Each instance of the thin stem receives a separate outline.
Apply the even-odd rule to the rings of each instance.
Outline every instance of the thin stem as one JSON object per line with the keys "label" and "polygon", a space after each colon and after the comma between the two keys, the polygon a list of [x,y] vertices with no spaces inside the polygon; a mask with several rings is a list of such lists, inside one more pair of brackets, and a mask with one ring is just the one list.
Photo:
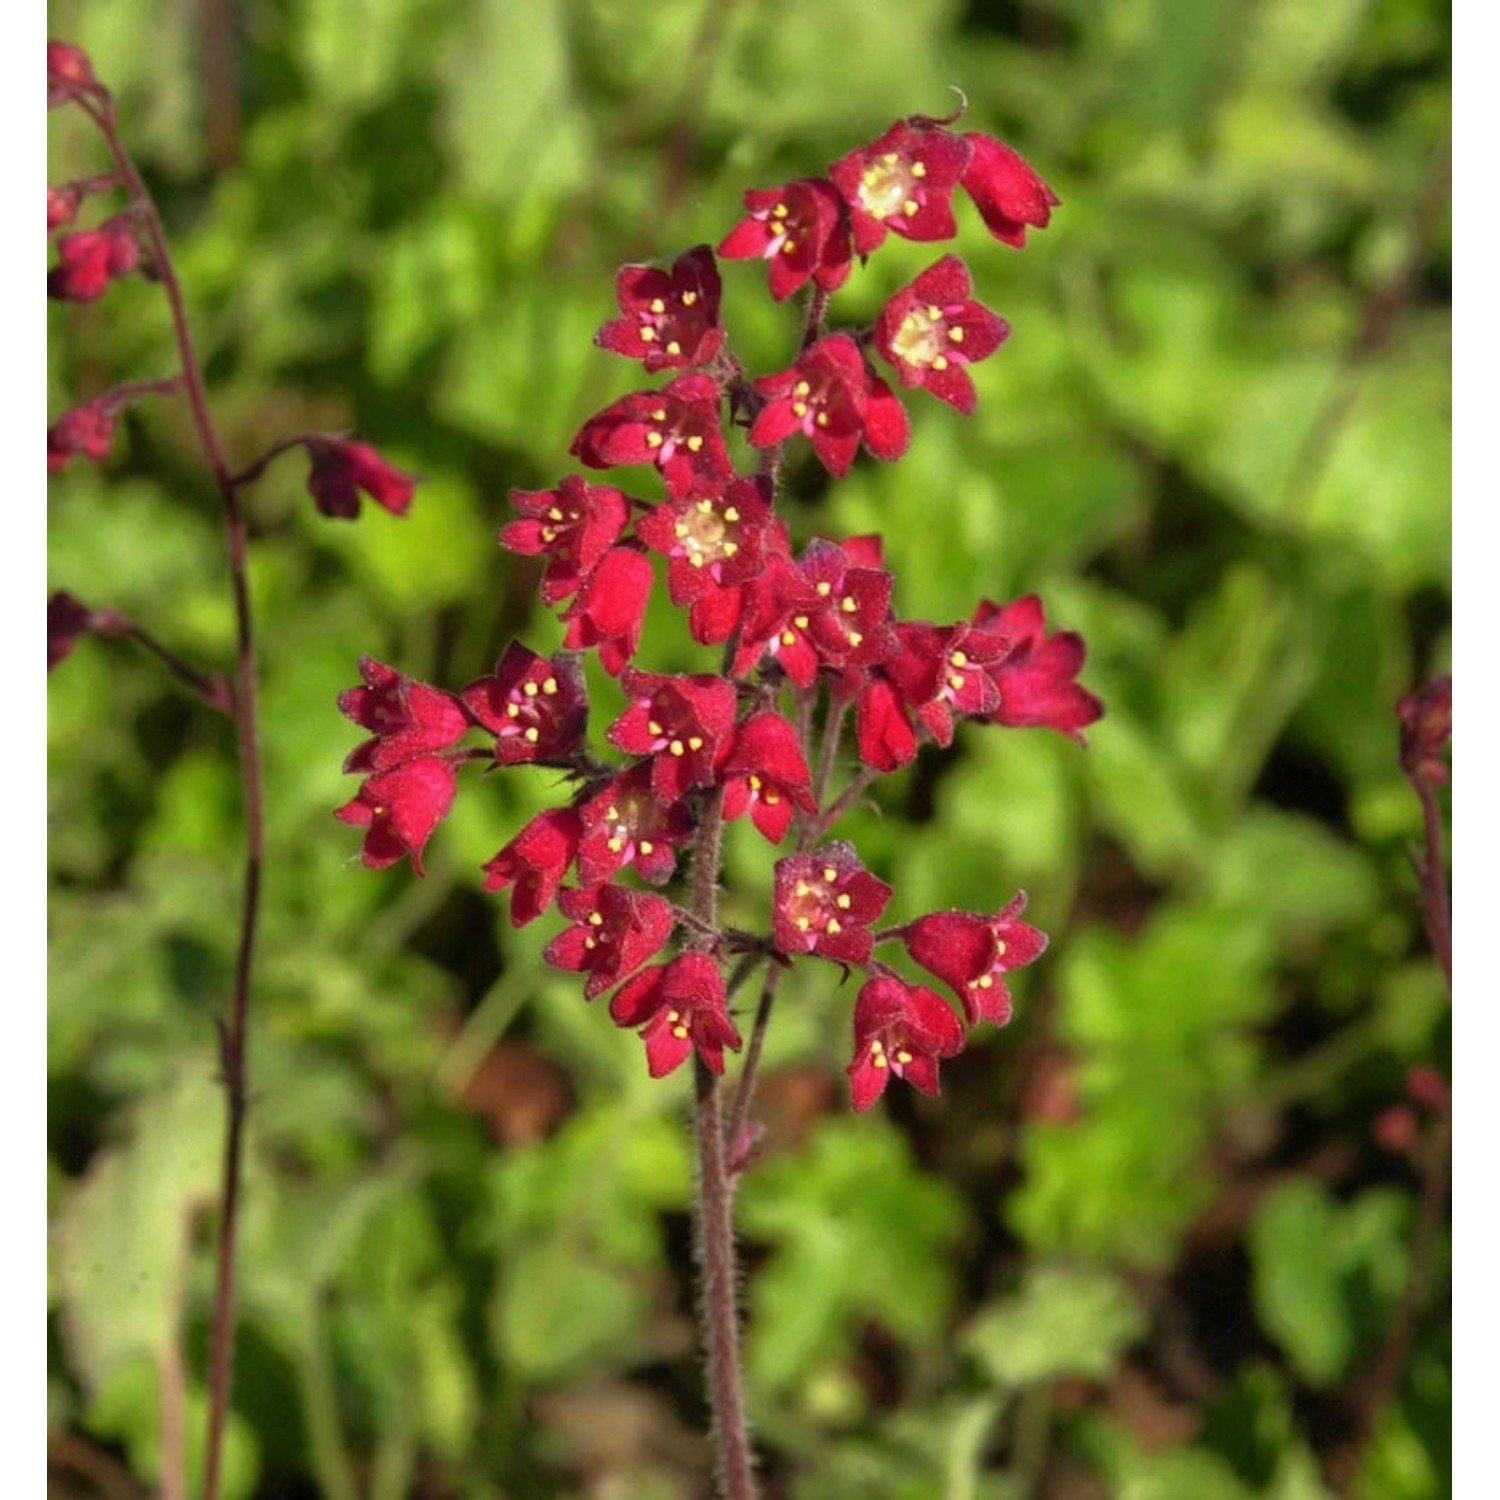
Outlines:
{"label": "thin stem", "polygon": [[[783,967],[774,961],[768,967],[746,1051],[745,1061],[738,1080],[725,1131],[725,1140],[732,1157],[738,1152],[737,1142],[744,1127],[752,1097],[765,1034]],[[731,1170],[737,1170],[743,1164],[731,1160]]]}
{"label": "thin stem", "polygon": [[1424,921],[1431,946],[1443,970],[1451,996],[1453,979],[1451,917],[1444,867],[1445,863],[1442,819],[1432,787],[1427,781],[1419,777],[1412,777],[1412,784],[1420,800],[1423,812],[1425,836],[1425,854],[1419,866],[1423,897],[1422,906]]}
{"label": "thin stem", "polygon": [[101,132],[136,207],[151,251],[156,275],[167,298],[192,420],[220,500],[236,627],[233,709],[245,813],[244,877],[229,1021],[219,1025],[221,1067],[226,1097],[227,1121],[223,1158],[210,1366],[210,1404],[203,1492],[204,1500],[217,1500],[233,1372],[235,1254],[247,1096],[247,1025],[264,853],[264,797],[258,726],[256,653],[248,579],[246,526],[236,491],[210,412],[183,296],[157,208],[117,132],[113,101],[106,98],[102,104],[79,100]]}

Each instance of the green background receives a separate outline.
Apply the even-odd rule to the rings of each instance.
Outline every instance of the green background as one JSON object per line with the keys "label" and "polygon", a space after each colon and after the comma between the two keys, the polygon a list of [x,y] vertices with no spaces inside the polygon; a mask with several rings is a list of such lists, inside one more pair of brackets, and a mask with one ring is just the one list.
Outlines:
{"label": "green background", "polygon": [[[975,375],[980,407],[970,420],[916,392],[910,455],[825,486],[814,463],[794,463],[788,514],[794,534],[882,532],[902,615],[943,620],[1033,591],[1090,645],[1083,681],[1108,705],[1085,750],[1050,732],[961,727],[952,755],[926,752],[845,829],[896,892],[892,920],[949,905],[992,912],[1023,887],[1052,947],[1017,983],[1017,1019],[946,1066],[940,1101],[902,1091],[855,1119],[843,1089],[852,991],[805,964],[783,986],[760,1102],[769,1146],[742,1188],[750,1402],[768,1497],[1318,1497],[1407,1280],[1420,1174],[1374,1135],[1415,1063],[1448,1071],[1448,995],[1424,942],[1407,851],[1422,823],[1396,762],[1395,700],[1450,659],[1448,10],[1428,0],[738,0],[301,0],[248,4],[52,3],[50,33],[88,49],[167,220],[223,434],[237,465],[296,430],[354,431],[427,480],[404,521],[369,507],[352,527],[317,516],[289,457],[249,493],[269,808],[230,1495],[695,1498],[704,1492],[703,1409],[692,1327],[686,1077],[649,1081],[638,1042],[538,960],[556,919],[514,932],[478,869],[556,791],[539,772],[471,778],[428,852],[428,879],[360,868],[357,835],[330,815],[355,789],[339,765],[360,735],[334,707],[365,652],[452,689],[489,670],[513,635],[554,650],[561,630],[531,599],[528,569],[495,547],[509,488],[555,485],[579,423],[642,377],[593,345],[621,262],[665,257],[728,232],[746,190],[816,173],[905,114],[949,112],[1022,150],[1063,201],[1021,254],[991,241],[966,203],[952,246],[889,245],[834,300],[835,321],[867,324],[889,293],[952,248],[1014,335]],[[50,680],[50,1459],[60,1494],[158,1477],[163,1392],[185,1401],[190,1448],[202,1429],[212,1213],[220,1135],[213,1024],[227,1004],[242,831],[231,735],[126,642],[85,642]],[[104,465],[75,464],[49,482],[49,585],[124,611],[195,662],[225,668],[233,639],[215,501],[181,406],[157,398],[131,411]],[[1441,1232],[1397,1391],[1362,1451],[1357,1493],[1404,1500],[1450,1493],[1446,1231]],[[48,419],[117,380],[170,373],[171,337],[158,289],[132,278],[95,306],[51,308]],[[785,366],[797,332],[755,263],[725,263],[725,322],[753,373]],[[104,168],[86,122],[64,110],[49,119],[50,182]],[[770,854],[743,828],[728,849],[734,911],[757,925]],[[653,670],[692,660],[665,609]]]}

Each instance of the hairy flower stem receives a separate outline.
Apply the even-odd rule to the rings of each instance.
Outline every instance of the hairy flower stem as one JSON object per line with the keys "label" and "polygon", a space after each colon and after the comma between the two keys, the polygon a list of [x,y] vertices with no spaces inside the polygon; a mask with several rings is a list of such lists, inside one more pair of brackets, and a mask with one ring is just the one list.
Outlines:
{"label": "hairy flower stem", "polygon": [[[727,1162],[717,1076],[698,1056],[695,1060],[697,1177],[697,1245],[700,1279],[697,1302],[700,1336],[708,1360],[708,1385],[718,1480],[723,1500],[753,1500],[755,1491],[744,1411],[740,1365],[736,1257],[732,1224],[732,1179]],[[692,909],[705,932],[716,931],[718,883],[722,853],[722,788],[716,786],[705,800],[692,867]]]}
{"label": "hairy flower stem", "polygon": [[264,852],[264,788],[259,744],[256,655],[247,566],[246,528],[236,489],[208,405],[182,293],[157,209],[117,131],[113,102],[82,104],[102,133],[136,209],[152,255],[154,271],[167,298],[192,420],[220,500],[236,627],[233,711],[245,813],[244,878],[229,1020],[219,1020],[219,1049],[227,1112],[221,1181],[210,1363],[210,1401],[202,1500],[217,1500],[233,1373],[235,1254],[247,1096],[247,1024]]}

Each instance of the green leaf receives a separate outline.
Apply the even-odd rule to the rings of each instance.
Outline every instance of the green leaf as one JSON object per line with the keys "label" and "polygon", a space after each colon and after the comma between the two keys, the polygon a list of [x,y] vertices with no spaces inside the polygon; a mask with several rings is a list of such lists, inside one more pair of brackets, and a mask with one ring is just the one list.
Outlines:
{"label": "green leaf", "polygon": [[1011,1387],[1039,1384],[1070,1375],[1103,1382],[1110,1376],[1119,1352],[1145,1331],[1145,1313],[1119,1280],[1106,1272],[1044,1263],[1030,1268],[1018,1293],[976,1319],[967,1332],[965,1342],[994,1380]]}

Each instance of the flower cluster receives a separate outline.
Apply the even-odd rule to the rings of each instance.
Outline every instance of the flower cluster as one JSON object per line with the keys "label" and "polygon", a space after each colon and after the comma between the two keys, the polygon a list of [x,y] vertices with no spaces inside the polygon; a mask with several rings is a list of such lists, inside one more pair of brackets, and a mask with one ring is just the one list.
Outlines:
{"label": "flower cluster", "polygon": [[[970,270],[948,253],[889,298],[869,329],[829,328],[829,300],[888,235],[929,242],[955,235],[954,192],[966,193],[994,238],[1018,248],[1058,200],[1017,153],[995,139],[916,115],[833,164],[826,175],[745,194],[746,215],[718,244],[719,258],[766,260],[774,300],[808,289],[801,349],[787,369],[753,376],[740,365],[720,316],[721,278],[713,249],[700,244],[664,267],[626,265],[615,280],[619,315],[601,326],[595,342],[666,379],[620,398],[584,421],[569,451],[587,471],[654,468],[661,499],[573,473],[549,489],[514,490],[500,545],[537,563],[541,602],[556,611],[562,643],[550,656],[512,642],[491,675],[451,693],[369,659],[339,705],[370,737],[345,762],[365,780],[337,816],[364,829],[363,862],[376,869],[406,857],[420,874],[425,844],[451,805],[461,764],[549,766],[570,787],[562,802],[533,818],[483,866],[487,889],[508,894],[511,923],[521,927],[555,908],[568,925],[545,949],[548,964],[582,976],[587,1001],[611,991],[611,1019],[641,1033],[653,1077],[695,1057],[716,1074],[743,1041],[729,1008],[735,986],[762,963],[769,977],[805,958],[860,972],[848,1074],[854,1108],[869,1108],[893,1076],[936,1094],[939,1062],[961,1051],[971,1027],[1010,1019],[1007,973],[1038,958],[1047,937],[1022,919],[1024,893],[992,913],[942,910],[881,928],[895,892],[832,827],[872,781],[913,761],[923,744],[951,745],[959,722],[1049,727],[1078,740],[1103,707],[1077,680],[1085,655],[1080,636],[1048,630],[1041,600],[978,601],[963,619],[904,620],[879,536],[794,540],[777,504],[783,452],[803,439],[832,476],[845,475],[861,450],[897,461],[911,442],[907,408],[872,363],[888,365],[902,391],[923,389],[967,415],[977,403],[969,366],[1000,348],[1009,325],[974,298]],[[781,847],[762,934],[722,930],[715,915],[721,826],[744,816],[767,842]],[[640,659],[648,606],[661,585],[695,643],[722,650],[717,673],[664,673]],[[602,728],[603,759],[589,747],[588,655],[618,683],[626,708]],[[918,970],[951,992],[953,1001],[909,976]],[[678,888],[680,855],[693,849],[687,880]]]}

